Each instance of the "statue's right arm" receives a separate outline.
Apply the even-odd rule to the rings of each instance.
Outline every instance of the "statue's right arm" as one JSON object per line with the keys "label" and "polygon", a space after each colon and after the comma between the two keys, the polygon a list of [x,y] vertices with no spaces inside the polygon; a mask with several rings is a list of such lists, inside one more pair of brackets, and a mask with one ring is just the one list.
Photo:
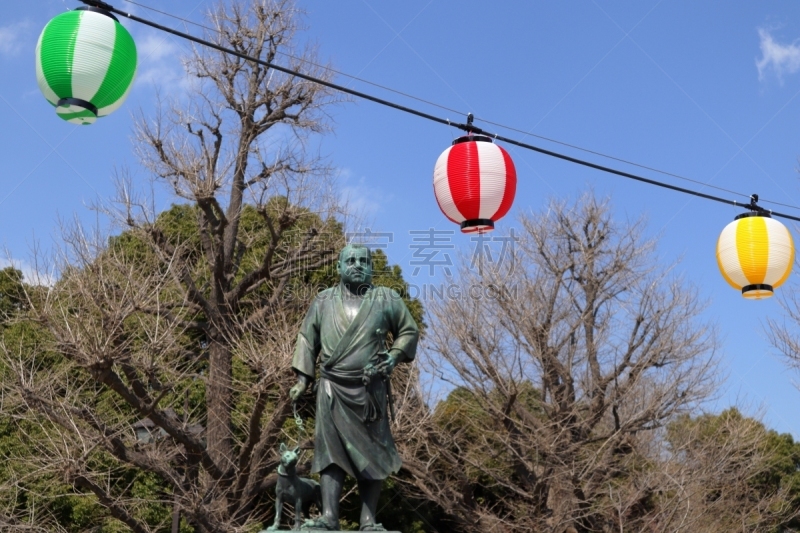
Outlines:
{"label": "statue's right arm", "polygon": [[298,335],[292,366],[297,376],[297,382],[290,390],[289,394],[292,401],[297,401],[306,391],[314,379],[316,359],[321,348],[320,327],[320,299],[315,299],[308,311]]}

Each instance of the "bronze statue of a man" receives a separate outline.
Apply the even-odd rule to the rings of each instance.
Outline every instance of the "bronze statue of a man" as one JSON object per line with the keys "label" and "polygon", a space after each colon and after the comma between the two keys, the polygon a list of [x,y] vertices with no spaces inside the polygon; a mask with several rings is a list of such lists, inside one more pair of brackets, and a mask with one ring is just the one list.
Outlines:
{"label": "bronze statue of a man", "polygon": [[[419,333],[417,325],[399,295],[388,288],[371,286],[372,260],[370,250],[364,246],[348,245],[341,251],[338,262],[339,284],[320,293],[311,305],[299,333],[292,365],[299,379],[289,394],[296,401],[314,380],[316,365],[320,366],[320,379],[317,390],[314,457],[312,471],[321,473],[323,513],[319,519],[307,522],[302,529],[339,530],[339,503],[346,473],[357,480],[362,503],[360,531],[385,531],[375,518],[382,480],[400,469],[401,463],[389,427],[388,379],[397,364],[414,359]],[[387,353],[385,345],[387,332],[392,334],[393,343]]]}

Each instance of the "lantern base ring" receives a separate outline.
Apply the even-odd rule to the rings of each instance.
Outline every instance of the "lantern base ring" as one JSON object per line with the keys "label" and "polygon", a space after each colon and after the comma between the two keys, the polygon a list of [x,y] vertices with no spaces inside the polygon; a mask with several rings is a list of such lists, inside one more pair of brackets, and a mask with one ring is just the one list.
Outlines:
{"label": "lantern base ring", "polygon": [[80,107],[87,110],[91,112],[96,116],[98,115],[98,109],[95,105],[90,102],[81,99],[73,98],[63,98],[58,101],[57,106],[62,107],[75,106]]}
{"label": "lantern base ring", "polygon": [[765,291],[763,292],[773,293],[773,286],[768,284],[750,284],[752,285],[747,285],[742,288],[742,294],[745,295],[752,292],[759,292]]}
{"label": "lantern base ring", "polygon": [[490,219],[472,219],[461,222],[460,226],[462,231],[477,227],[484,227],[488,232],[494,228],[494,221]]}

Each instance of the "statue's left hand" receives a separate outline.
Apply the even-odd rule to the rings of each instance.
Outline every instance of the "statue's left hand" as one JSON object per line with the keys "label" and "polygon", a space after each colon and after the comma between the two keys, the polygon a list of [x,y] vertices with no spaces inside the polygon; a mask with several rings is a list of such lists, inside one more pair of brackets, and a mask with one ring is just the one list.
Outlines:
{"label": "statue's left hand", "polygon": [[398,362],[398,358],[395,354],[389,353],[387,359],[378,364],[376,368],[379,374],[387,378],[391,376],[392,373]]}
{"label": "statue's left hand", "polygon": [[306,391],[314,379],[301,373],[297,371],[297,383],[290,389],[289,394],[290,399],[294,402],[298,401]]}

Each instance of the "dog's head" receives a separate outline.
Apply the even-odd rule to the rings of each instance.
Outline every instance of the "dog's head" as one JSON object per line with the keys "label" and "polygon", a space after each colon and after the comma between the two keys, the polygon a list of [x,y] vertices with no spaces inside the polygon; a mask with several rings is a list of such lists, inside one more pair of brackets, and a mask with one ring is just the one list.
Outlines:
{"label": "dog's head", "polygon": [[286,466],[291,466],[295,465],[298,461],[299,455],[299,445],[293,449],[289,449],[283,442],[280,446],[281,465]]}

